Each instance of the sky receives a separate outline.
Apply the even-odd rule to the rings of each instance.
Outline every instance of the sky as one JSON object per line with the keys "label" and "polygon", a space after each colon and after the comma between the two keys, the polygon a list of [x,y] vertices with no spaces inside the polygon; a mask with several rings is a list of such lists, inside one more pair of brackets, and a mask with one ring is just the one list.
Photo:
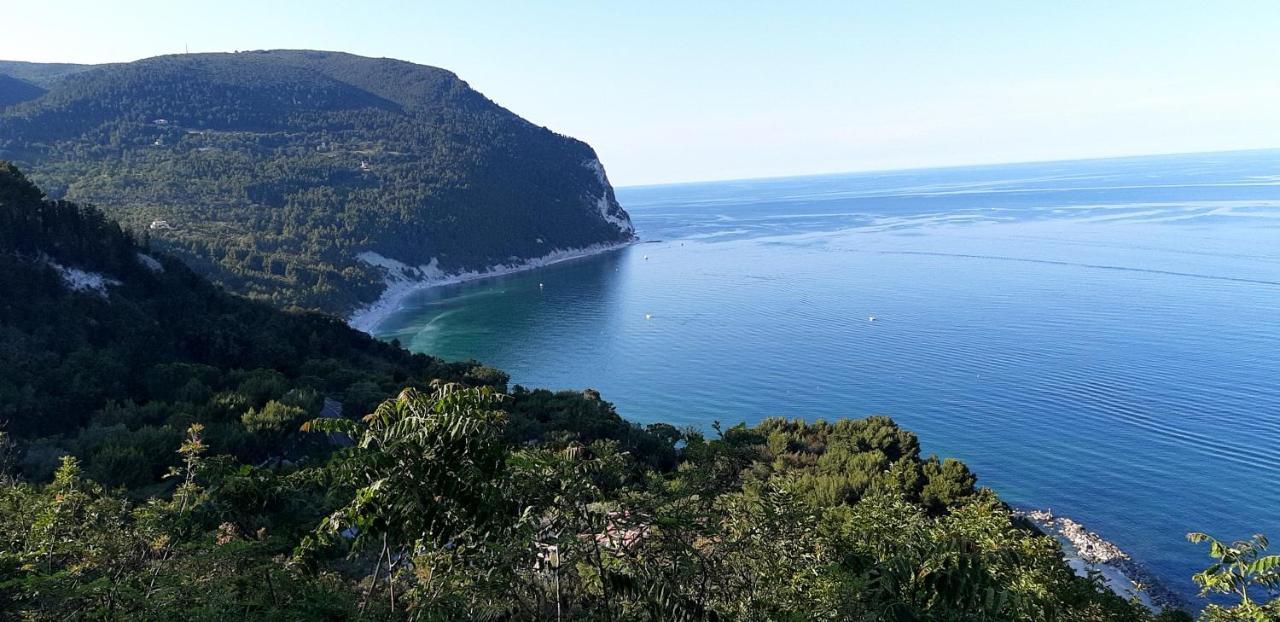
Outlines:
{"label": "sky", "polygon": [[1051,159],[1280,147],[1280,0],[1042,1],[934,0],[814,2],[684,1],[444,2],[229,0],[215,2],[43,0],[6,5],[0,60],[93,63],[127,61],[161,54],[283,48],[327,49],[406,60],[450,69],[491,99],[538,124],[581,139],[596,148],[615,186]]}

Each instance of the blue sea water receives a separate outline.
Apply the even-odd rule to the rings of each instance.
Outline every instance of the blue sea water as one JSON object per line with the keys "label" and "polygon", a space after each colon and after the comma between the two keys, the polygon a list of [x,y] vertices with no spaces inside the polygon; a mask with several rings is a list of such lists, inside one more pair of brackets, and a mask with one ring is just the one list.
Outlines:
{"label": "blue sea water", "polygon": [[1185,542],[1186,531],[1210,530],[1223,539],[1263,532],[1280,539],[1280,256],[1280,150],[868,173],[628,188],[617,191],[644,243],[608,254],[518,274],[420,292],[374,331],[418,351],[455,359],[475,358],[510,372],[515,383],[548,388],[597,388],[629,419],[706,427],[777,416],[816,419],[886,414],[920,435],[925,451],[961,458],[1009,502],[1070,515],[1134,555],[1172,588],[1191,598],[1190,575],[1208,564],[1202,548]]}

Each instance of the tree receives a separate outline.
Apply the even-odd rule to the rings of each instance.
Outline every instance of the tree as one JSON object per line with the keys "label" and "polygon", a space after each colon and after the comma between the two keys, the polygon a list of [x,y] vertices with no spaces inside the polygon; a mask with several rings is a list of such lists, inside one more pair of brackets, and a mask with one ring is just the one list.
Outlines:
{"label": "tree", "polygon": [[1262,534],[1256,534],[1247,540],[1237,540],[1228,544],[1202,532],[1187,533],[1187,539],[1193,543],[1209,543],[1209,557],[1216,560],[1211,566],[1193,576],[1195,583],[1201,587],[1201,596],[1213,593],[1231,594],[1239,597],[1241,604],[1231,609],[1225,609],[1212,605],[1206,609],[1205,616],[1211,620],[1244,620],[1273,621],[1280,618],[1280,598],[1265,605],[1255,603],[1250,594],[1251,589],[1275,590],[1280,584],[1280,555],[1263,555],[1269,545],[1268,539]]}
{"label": "tree", "polygon": [[260,411],[252,408],[243,415],[241,420],[246,429],[255,433],[278,433],[283,432],[302,417],[305,413],[303,409],[295,406],[287,405],[275,400],[270,400]]}
{"label": "tree", "polygon": [[315,419],[303,425],[303,430],[330,433],[343,432],[356,441],[355,445],[336,454],[329,469],[336,484],[354,489],[351,501],[331,513],[317,530],[317,536],[330,539],[339,534],[352,538],[352,552],[364,551],[371,544],[381,549],[374,563],[370,592],[375,588],[384,565],[390,577],[391,601],[394,609],[394,571],[399,554],[447,549],[461,554],[475,541],[484,540],[491,522],[508,513],[497,480],[505,465],[506,446],[503,440],[504,413],[493,408],[503,397],[488,387],[469,388],[449,383],[435,383],[430,394],[407,388],[395,399],[386,401],[360,422],[336,418]]}

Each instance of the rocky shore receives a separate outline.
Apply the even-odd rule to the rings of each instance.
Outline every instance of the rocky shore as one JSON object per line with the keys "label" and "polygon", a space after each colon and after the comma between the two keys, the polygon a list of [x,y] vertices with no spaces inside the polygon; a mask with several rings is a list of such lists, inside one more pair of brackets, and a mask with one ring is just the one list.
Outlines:
{"label": "rocky shore", "polygon": [[1088,531],[1079,523],[1067,517],[1055,517],[1050,510],[1034,510],[1023,513],[1025,517],[1042,526],[1052,526],[1056,533],[1070,542],[1081,559],[1087,563],[1098,564],[1130,560],[1130,556],[1116,546],[1095,533]]}
{"label": "rocky shore", "polygon": [[1023,510],[1016,513],[1046,533],[1060,539],[1066,546],[1064,553],[1069,564],[1082,576],[1092,570],[1100,572],[1105,583],[1114,591],[1124,597],[1136,596],[1155,609],[1187,607],[1184,599],[1161,583],[1152,573],[1120,548],[1071,518],[1056,516],[1049,510]]}

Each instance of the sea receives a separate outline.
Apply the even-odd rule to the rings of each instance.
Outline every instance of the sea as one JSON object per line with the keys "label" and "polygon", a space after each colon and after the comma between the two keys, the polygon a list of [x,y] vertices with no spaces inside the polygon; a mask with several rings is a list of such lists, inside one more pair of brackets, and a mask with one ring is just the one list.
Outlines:
{"label": "sea", "polygon": [[627,419],[709,429],[773,417],[821,419],[885,414],[919,435],[925,452],[962,459],[1010,504],[1072,517],[1130,554],[1170,589],[1195,602],[1192,574],[1210,564],[1205,547],[1184,540],[1188,531],[1205,531],[1226,540],[1263,532],[1280,541],[1280,150],[1270,150],[908,170],[620,188],[616,193],[635,223],[640,242],[621,250],[514,274],[423,290],[409,297],[372,332],[421,353],[486,362],[511,374],[513,383],[556,389],[597,388]]}

